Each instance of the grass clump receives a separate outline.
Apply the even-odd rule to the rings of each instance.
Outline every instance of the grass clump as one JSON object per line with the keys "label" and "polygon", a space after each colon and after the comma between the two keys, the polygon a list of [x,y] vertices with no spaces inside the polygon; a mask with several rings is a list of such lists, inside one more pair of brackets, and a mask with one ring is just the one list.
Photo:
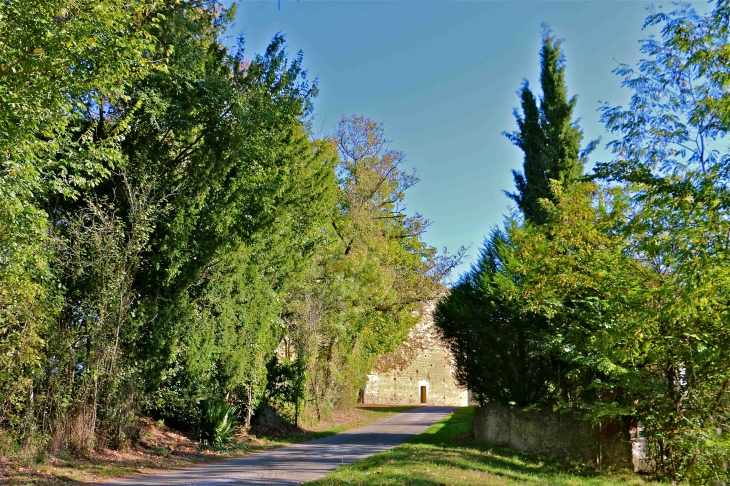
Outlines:
{"label": "grass clump", "polygon": [[568,465],[536,455],[473,440],[471,427],[475,407],[467,407],[456,411],[408,442],[385,452],[343,467],[324,478],[309,484],[318,486],[331,485],[369,485],[373,484],[412,485],[497,485],[616,486],[621,485],[638,486],[648,483],[633,473],[607,473],[588,466],[576,464]]}
{"label": "grass clump", "polygon": [[156,456],[165,457],[169,455],[171,451],[166,448],[162,447],[157,447],[153,448],[147,449],[147,452],[151,454]]}

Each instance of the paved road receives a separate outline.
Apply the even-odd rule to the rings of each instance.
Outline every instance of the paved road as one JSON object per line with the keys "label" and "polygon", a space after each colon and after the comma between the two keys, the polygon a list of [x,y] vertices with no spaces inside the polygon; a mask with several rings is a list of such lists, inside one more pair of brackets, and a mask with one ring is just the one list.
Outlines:
{"label": "paved road", "polygon": [[270,451],[252,454],[242,457],[162,474],[139,477],[105,484],[105,486],[116,486],[179,485],[194,486],[219,485],[223,486],[242,485],[291,485],[300,484],[323,477],[342,465],[351,463],[391,448],[418,434],[453,411],[455,407],[420,407],[391,416],[366,426],[321,439],[314,440]]}

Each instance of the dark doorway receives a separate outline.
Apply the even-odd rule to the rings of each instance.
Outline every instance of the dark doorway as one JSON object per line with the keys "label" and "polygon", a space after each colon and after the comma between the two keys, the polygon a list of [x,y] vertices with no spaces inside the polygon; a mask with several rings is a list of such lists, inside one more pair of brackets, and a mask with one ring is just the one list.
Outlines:
{"label": "dark doorway", "polygon": [[427,387],[425,386],[421,386],[420,389],[420,402],[424,404],[427,403]]}

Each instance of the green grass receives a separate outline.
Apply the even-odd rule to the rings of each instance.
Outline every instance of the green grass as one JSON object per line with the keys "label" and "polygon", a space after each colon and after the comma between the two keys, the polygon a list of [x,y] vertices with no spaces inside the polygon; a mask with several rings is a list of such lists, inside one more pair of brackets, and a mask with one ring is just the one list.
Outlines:
{"label": "green grass", "polygon": [[405,485],[520,485],[593,486],[644,485],[648,483],[631,473],[605,473],[586,466],[563,464],[531,454],[496,446],[471,439],[471,427],[474,411],[473,406],[458,410],[408,442],[385,452],[341,468],[325,478],[309,484],[316,485],[359,485],[382,484]]}

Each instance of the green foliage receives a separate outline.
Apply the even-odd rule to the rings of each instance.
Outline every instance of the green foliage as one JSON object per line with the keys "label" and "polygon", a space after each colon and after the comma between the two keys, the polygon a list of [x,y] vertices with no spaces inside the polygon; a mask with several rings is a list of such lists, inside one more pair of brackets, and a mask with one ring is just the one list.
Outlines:
{"label": "green foliage", "polygon": [[15,423],[23,416],[22,412],[32,388],[33,376],[42,360],[43,339],[42,335],[44,327],[50,324],[58,306],[55,292],[51,285],[53,278],[49,262],[50,244],[43,215],[35,208],[11,197],[6,198],[0,195],[0,245],[3,249],[0,253],[0,391],[0,416]]}
{"label": "green foliage", "polygon": [[75,199],[104,179],[119,160],[118,146],[126,127],[124,117],[110,117],[106,126],[108,137],[102,142],[88,120],[105,113],[133,82],[157,67],[148,61],[147,56],[155,51],[154,29],[158,21],[157,4],[152,2],[123,5],[115,1],[96,3],[40,2],[5,2],[0,13],[0,36],[3,46],[0,58],[0,121],[2,161],[0,165],[0,242],[3,249],[0,266],[0,349],[2,355],[0,377],[0,422],[11,425],[26,440],[33,440],[37,424],[45,423],[34,416],[36,404],[42,410],[47,391],[37,383],[41,375],[56,373],[59,355],[52,350],[53,327],[61,307],[57,240],[49,221],[63,221],[63,216],[50,213],[45,202],[56,197]]}
{"label": "green foliage", "polygon": [[[545,316],[528,310],[510,294],[511,288],[522,284],[519,266],[512,268],[517,244],[511,240],[522,232],[532,233],[541,231],[531,225],[545,225],[550,217],[546,203],[558,197],[551,186],[556,182],[567,189],[581,178],[588,153],[595,147],[596,142],[591,142],[584,151],[579,150],[583,131],[571,120],[577,97],[568,99],[565,83],[565,63],[560,48],[561,42],[545,27],[541,52],[541,81],[542,95],[539,106],[527,82],[521,87],[522,115],[514,111],[519,131],[504,134],[524,152],[524,174],[513,171],[517,192],[509,195],[517,204],[524,217],[524,225],[509,219],[505,231],[495,230],[485,244],[478,262],[437,307],[435,317],[446,338],[451,341],[458,367],[457,380],[474,391],[479,399],[519,405],[554,404],[574,391],[560,378],[566,374],[565,363],[544,350],[544,341],[553,331]],[[473,342],[488,342],[489,352],[484,354]]]}
{"label": "green foliage", "polygon": [[[505,268],[512,260],[511,229],[518,224],[511,220],[506,231],[495,230],[485,243],[477,263],[449,292],[448,297],[439,301],[434,314],[434,322],[440,328],[442,335],[450,344],[456,367],[455,377],[459,383],[473,392],[476,399],[481,403],[488,401],[506,405],[516,404],[521,406],[550,403],[554,399],[551,378],[555,376],[557,363],[542,352],[541,339],[548,327],[545,319],[535,313],[523,312],[518,303],[511,301],[503,288],[518,277],[506,273]],[[473,343],[484,343],[478,347]]]}
{"label": "green foliage", "polygon": [[211,398],[203,401],[200,431],[200,435],[205,444],[216,447],[223,447],[229,444],[233,440],[238,422],[237,421],[237,408],[218,399]]}
{"label": "green foliage", "polygon": [[419,180],[403,169],[404,153],[388,148],[383,125],[361,116],[342,119],[330,145],[340,153],[336,169],[339,185],[336,202],[322,231],[322,245],[303,277],[288,293],[286,310],[288,357],[306,363],[306,392],[309,411],[317,418],[325,416],[338,404],[353,402],[363,387],[374,360],[378,355],[392,351],[406,339],[408,331],[417,320],[418,303],[430,299],[443,288],[439,282],[463,254],[463,249],[454,256],[439,255],[421,239],[428,222],[419,215],[406,216],[403,206],[405,191]]}
{"label": "green foliage", "polygon": [[[212,443],[230,432],[230,421],[209,415],[222,407],[206,397],[224,397],[247,421],[267,393],[272,400],[294,403],[295,417],[305,397],[329,409],[363,382],[371,358],[404,339],[418,301],[435,288],[441,262],[420,239],[425,221],[420,216],[406,217],[401,211],[403,192],[414,179],[405,172],[386,173],[401,162],[385,149],[381,126],[376,144],[379,146],[366,160],[358,158],[359,184],[346,178],[336,140],[318,140],[311,134],[308,120],[317,84],[307,81],[300,54],[289,56],[283,35],[275,36],[264,54],[245,57],[242,38],[234,50],[224,46],[223,35],[235,11],[206,0],[119,3],[115,0],[71,5],[61,2],[6,2],[0,14],[0,430],[27,445],[39,437],[42,447],[83,453],[97,447],[122,447],[134,433],[134,416],[143,412],[187,428],[200,423],[210,424],[206,439]],[[313,292],[328,309],[311,327],[290,325],[300,321]],[[283,339],[298,343],[296,354],[266,370]],[[229,432],[215,431],[225,421]]]}
{"label": "green foliage", "polygon": [[651,450],[660,470],[670,478],[698,482],[729,479],[725,461],[729,452],[730,406],[727,387],[730,382],[730,336],[727,323],[728,253],[728,155],[719,151],[728,136],[726,87],[728,68],[721,60],[728,50],[727,2],[718,2],[714,11],[702,16],[686,5],[668,13],[654,9],[645,24],[661,26],[661,40],[652,38],[642,42],[642,52],[649,57],[638,66],[637,72],[625,65],[616,70],[633,93],[629,108],[606,106],[602,115],[608,129],[620,137],[611,143],[615,159],[597,167],[598,175],[621,184],[630,198],[631,208],[625,230],[631,236],[629,250],[652,275],[654,284],[649,288],[646,307],[655,332],[646,336],[648,385],[641,395],[639,415],[646,420]]}
{"label": "green foliage", "polygon": [[[229,56],[221,44],[212,43],[221,28],[210,22],[181,29],[187,25],[182,18],[174,28],[181,44],[172,57],[171,76],[155,77],[142,91],[160,101],[141,117],[139,132],[128,138],[128,150],[154,178],[166,210],[150,241],[148,273],[137,281],[142,300],[140,313],[146,317],[140,333],[141,345],[134,349],[147,368],[145,378],[148,388],[155,391],[152,407],[179,420],[189,421],[186,415],[200,398],[210,394],[225,395],[253,410],[265,384],[265,365],[280,340],[282,297],[290,280],[295,277],[316,247],[320,214],[329,210],[334,182],[331,156],[322,143],[309,141],[301,121],[316,90],[305,82],[300,56],[291,63],[287,60],[283,37],[276,36],[265,55],[247,61],[241,49]],[[249,388],[254,387],[253,402],[249,403]]]}
{"label": "green foliage", "polygon": [[545,223],[546,215],[540,203],[540,199],[551,199],[550,180],[557,180],[565,187],[582,177],[587,155],[597,146],[597,141],[590,142],[582,152],[579,145],[584,134],[572,117],[577,101],[576,97],[568,98],[565,82],[565,61],[560,49],[561,41],[555,38],[550,30],[544,25],[543,43],[540,55],[541,63],[540,81],[542,93],[539,106],[526,80],[520,90],[522,115],[515,110],[518,132],[503,134],[524,152],[523,174],[513,170],[517,192],[508,194],[529,221],[538,224]]}
{"label": "green foliage", "polygon": [[[546,224],[541,226],[510,222],[503,232],[496,231],[486,245],[480,261],[438,306],[434,319],[452,345],[459,368],[458,377],[486,400],[504,404],[561,406],[583,411],[590,419],[617,418],[631,413],[631,395],[618,385],[631,378],[627,374],[640,353],[634,346],[626,347],[640,331],[629,326],[640,321],[626,312],[626,307],[641,304],[644,272],[637,263],[623,253],[625,239],[613,231],[622,206],[621,195],[601,194],[601,198],[593,200],[599,193],[596,187],[578,184],[567,194],[554,187],[557,205],[545,204]],[[601,402],[601,408],[591,408],[595,402]],[[474,350],[473,342],[485,343]]]}
{"label": "green foliage", "polygon": [[[684,5],[672,12],[653,11],[645,24],[661,26],[662,40],[651,38],[641,44],[646,58],[635,71],[626,65],[616,70],[633,93],[629,108],[605,106],[602,114],[608,130],[619,137],[610,143],[615,159],[597,165],[595,179],[609,182],[606,188],[590,185],[553,183],[550,196],[539,201],[545,220],[541,226],[511,222],[487,243],[479,264],[456,286],[450,296],[439,305],[437,320],[455,350],[460,380],[482,394],[482,399],[533,405],[549,404],[554,408],[573,411],[592,421],[630,417],[645,423],[649,455],[661,477],[696,484],[727,480],[728,436],[730,411],[730,336],[727,323],[730,264],[728,257],[728,155],[719,151],[730,130],[725,118],[727,66],[719,61],[728,49],[727,4],[720,1],[713,12],[702,16]],[[547,392],[520,402],[521,386],[513,371],[525,361],[532,366],[540,365]],[[528,320],[530,352],[510,353],[524,338],[523,318]],[[476,339],[486,344],[474,350]],[[503,358],[508,366],[495,364]]]}
{"label": "green foliage", "polygon": [[268,402],[284,412],[297,427],[301,402],[305,399],[305,386],[306,382],[305,363],[302,359],[289,360],[275,355],[267,365],[267,374],[266,397]]}

